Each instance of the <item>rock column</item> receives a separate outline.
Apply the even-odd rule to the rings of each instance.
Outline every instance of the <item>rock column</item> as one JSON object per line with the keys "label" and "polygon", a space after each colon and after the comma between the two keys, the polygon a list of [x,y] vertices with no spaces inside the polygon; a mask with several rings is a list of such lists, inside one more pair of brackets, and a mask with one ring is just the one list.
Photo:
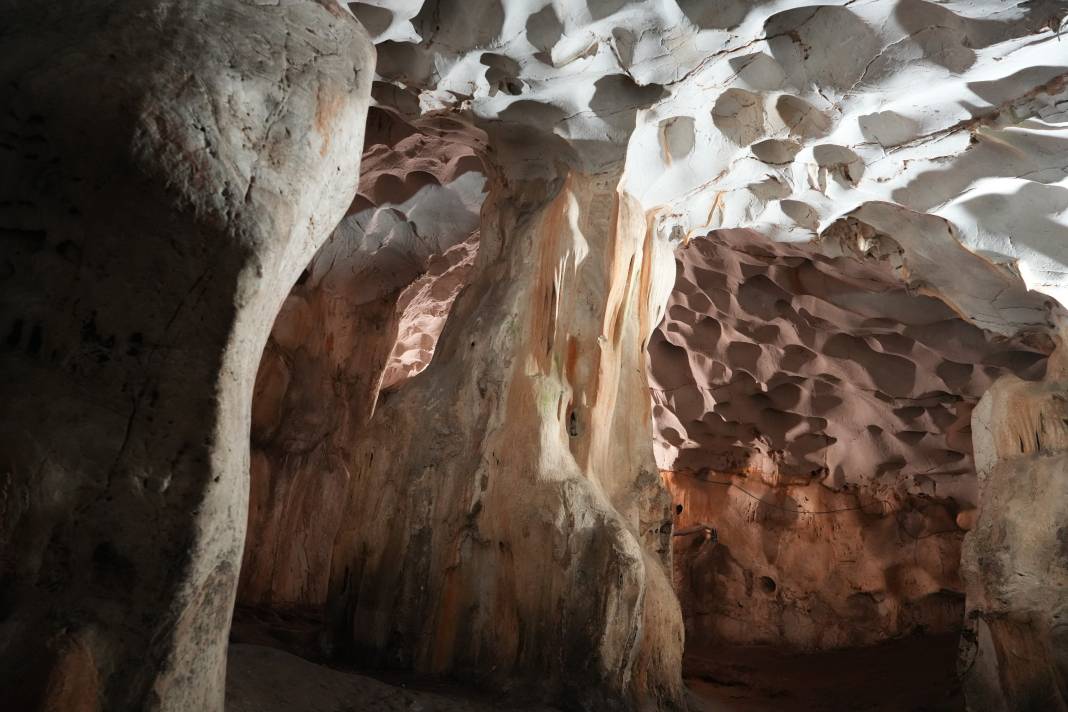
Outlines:
{"label": "rock column", "polygon": [[1045,381],[1028,383],[1013,376],[1002,377],[984,396],[973,413],[972,428],[980,490],[979,515],[974,529],[965,537],[962,561],[967,610],[959,663],[970,711],[1068,710],[1068,373],[1062,327],[1062,338],[1050,360]]}
{"label": "rock column", "polygon": [[241,557],[247,509],[250,406],[256,368],[272,321],[296,277],[344,213],[355,193],[375,52],[360,25],[336,1],[96,0],[76,3],[8,2],[0,13],[3,48],[0,59],[0,231],[0,563],[0,686],[10,709],[222,710],[227,632]]}
{"label": "rock column", "polygon": [[331,595],[339,639],[353,641],[355,655],[367,661],[451,673],[497,685],[524,679],[550,698],[588,709],[667,708],[681,700],[682,624],[667,573],[671,514],[654,463],[644,347],[673,279],[671,252],[656,235],[655,216],[646,216],[629,196],[618,191],[619,170],[588,172],[559,166],[536,177],[516,177],[529,160],[494,177],[483,209],[480,250],[471,283],[456,301],[429,368],[380,401],[365,438],[354,451],[349,503],[334,551]]}

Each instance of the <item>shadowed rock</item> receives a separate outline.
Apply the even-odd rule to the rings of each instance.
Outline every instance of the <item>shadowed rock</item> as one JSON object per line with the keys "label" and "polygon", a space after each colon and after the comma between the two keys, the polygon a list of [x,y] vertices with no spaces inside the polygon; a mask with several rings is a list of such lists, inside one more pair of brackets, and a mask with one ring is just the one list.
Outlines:
{"label": "shadowed rock", "polygon": [[0,193],[8,235],[0,247],[5,270],[0,323],[9,337],[2,353],[0,560],[16,562],[3,578],[4,619],[0,645],[0,681],[11,709],[102,709],[221,710],[228,627],[243,543],[249,463],[248,438],[253,377],[271,322],[292,282],[350,204],[356,185],[375,51],[359,24],[336,3],[282,1],[271,5],[193,0],[186,2],[89,2],[70,9],[28,2],[8,3],[0,13],[5,42],[0,65],[3,135],[21,137],[14,146],[4,141]]}

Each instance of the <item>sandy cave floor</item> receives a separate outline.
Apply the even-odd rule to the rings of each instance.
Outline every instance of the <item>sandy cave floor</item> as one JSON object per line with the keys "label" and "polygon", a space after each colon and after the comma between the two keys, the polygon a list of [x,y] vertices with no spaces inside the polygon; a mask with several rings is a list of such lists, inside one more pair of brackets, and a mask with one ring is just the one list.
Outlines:
{"label": "sandy cave floor", "polygon": [[684,664],[684,677],[696,700],[695,712],[964,712],[964,701],[955,672],[958,635],[914,636],[872,647],[798,655],[784,654],[769,648],[733,648],[717,650],[688,650]]}
{"label": "sandy cave floor", "polygon": [[[793,656],[765,648],[688,651],[685,672],[692,712],[958,712],[965,710],[954,672],[957,636],[928,636],[903,639],[872,648]],[[373,677],[316,664],[276,648],[249,644],[234,644],[230,646],[227,683],[227,712],[555,712],[551,707],[514,706],[500,697],[479,693],[445,682],[394,675]]]}
{"label": "sandy cave floor", "polygon": [[419,682],[417,688],[401,682],[401,678],[391,678],[392,684],[364,675],[319,665],[275,648],[244,644],[231,644],[228,655],[226,711],[232,712],[555,712],[548,707],[514,707],[488,696],[457,689],[450,685]]}

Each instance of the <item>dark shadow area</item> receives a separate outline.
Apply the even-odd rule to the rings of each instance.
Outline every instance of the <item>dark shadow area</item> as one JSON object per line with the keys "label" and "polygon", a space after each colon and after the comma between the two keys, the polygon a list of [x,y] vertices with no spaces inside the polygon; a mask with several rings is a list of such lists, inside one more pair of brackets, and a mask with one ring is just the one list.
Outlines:
{"label": "dark shadow area", "polygon": [[839,712],[863,710],[867,712],[961,712],[965,709],[961,686],[956,673],[957,635],[949,634],[934,636],[917,635],[858,650],[844,650],[798,655],[767,647],[689,649],[684,668],[684,678],[697,699],[693,712]]}

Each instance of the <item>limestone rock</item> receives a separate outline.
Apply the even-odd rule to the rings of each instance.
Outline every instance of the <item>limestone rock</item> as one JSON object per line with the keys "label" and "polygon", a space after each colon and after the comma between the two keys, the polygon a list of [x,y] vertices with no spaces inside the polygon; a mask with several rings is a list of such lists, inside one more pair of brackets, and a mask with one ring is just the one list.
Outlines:
{"label": "limestone rock", "polygon": [[651,330],[647,223],[615,189],[619,175],[570,172],[549,183],[499,175],[490,181],[474,275],[454,305],[430,366],[382,399],[354,455],[349,501],[333,554],[331,607],[339,646],[349,639],[358,658],[376,664],[397,664],[428,672],[449,672],[497,684],[526,682],[549,698],[597,709],[681,703],[681,621],[664,567],[667,550],[659,532],[667,516],[652,459],[649,411],[640,344]]}
{"label": "limestone rock", "polygon": [[0,99],[6,109],[0,121],[0,203],[3,271],[0,436],[0,558],[3,562],[0,685],[11,708],[221,710],[228,624],[238,577],[247,506],[248,438],[253,378],[272,321],[292,282],[344,213],[355,190],[375,51],[357,21],[334,2],[98,1],[75,5],[8,1],[1,10]]}
{"label": "limestone rock", "polygon": [[[1067,69],[1057,38],[1064,11],[1053,1],[1003,6],[912,1],[861,3],[528,2],[368,1],[352,6],[372,27],[380,57],[375,99],[411,122],[450,114],[486,131],[487,187],[468,284],[452,304],[409,279],[400,331],[372,417],[355,441],[343,524],[331,555],[331,605],[336,641],[364,659],[493,680],[542,674],[554,690],[565,684],[559,665],[523,655],[509,631],[550,616],[559,640],[524,633],[524,643],[542,650],[580,639],[594,662],[575,676],[622,700],[627,674],[599,678],[600,660],[621,660],[611,641],[627,625],[609,625],[582,608],[552,615],[528,588],[564,589],[576,570],[572,545],[542,566],[546,551],[516,542],[520,523],[554,514],[553,536],[600,530],[634,561],[630,538],[646,547],[641,559],[668,559],[670,523],[646,449],[630,366],[652,362],[660,468],[717,472],[758,479],[760,495],[858,509],[850,524],[817,525],[810,514],[768,526],[784,534],[781,546],[755,548],[769,566],[797,559],[823,526],[837,527],[815,559],[860,540],[882,550],[864,571],[839,578],[824,611],[794,641],[816,647],[877,640],[918,626],[951,627],[962,590],[953,565],[962,532],[979,524],[968,418],[978,398],[1002,374],[1041,378],[1064,285],[1064,76]],[[620,587],[578,589],[606,606],[643,579],[638,573]],[[703,252],[701,240],[713,243],[726,259],[682,259],[675,282],[673,252]],[[669,635],[642,651],[647,660],[677,656],[677,643]],[[675,685],[658,672],[629,701]],[[587,519],[590,489],[611,505],[601,518]],[[924,551],[916,562],[893,550],[904,541]],[[419,185],[405,167],[390,191]],[[876,623],[832,625],[860,610]],[[626,454],[595,455],[600,436]],[[667,579],[648,566],[646,585],[654,591]],[[570,614],[594,621],[584,633],[569,627]],[[645,643],[649,626],[633,617],[629,629]],[[389,511],[388,532],[364,525]],[[615,347],[615,335],[629,327],[637,335]],[[626,560],[615,554],[589,554],[597,562]],[[797,580],[804,599],[816,582]],[[642,309],[615,310],[635,297]]]}
{"label": "limestone rock", "polygon": [[480,131],[455,119],[431,117],[411,123],[391,110],[375,107],[369,111],[359,191],[331,238],[320,248],[282,306],[261,362],[253,400],[252,442],[253,450],[248,539],[241,574],[240,603],[279,610],[296,609],[320,615],[326,602],[334,537],[344,516],[354,448],[373,413],[381,390],[425,368],[455,296],[464,284],[478,246],[478,216],[485,178],[480,157],[486,139]]}
{"label": "limestone rock", "polygon": [[976,401],[1005,373],[1033,380],[1042,377],[1052,342],[1046,331],[1023,331],[1010,339],[968,323],[939,299],[911,291],[886,260],[859,260],[850,255],[830,257],[809,246],[775,244],[747,230],[716,232],[707,239],[692,241],[678,251],[676,284],[664,320],[650,342],[650,379],[660,437],[656,447],[660,469],[731,472],[778,484],[820,482],[836,491],[847,488],[880,506],[911,495],[954,501],[962,510],[976,507],[976,491],[969,422]]}
{"label": "limestone rock", "polygon": [[[1065,645],[1054,600],[1061,577],[1052,533],[1063,514],[1055,476],[1061,374],[1042,374],[1068,295],[1068,116],[1064,2],[701,0],[370,0],[86,1],[72,6],[12,0],[0,12],[0,152],[3,408],[0,412],[0,683],[25,680],[25,705],[220,709],[226,621],[233,602],[246,514],[250,533],[239,583],[242,603],[326,616],[325,652],[370,664],[444,674],[499,689],[536,688],[545,699],[587,709],[669,709],[682,705],[683,617],[671,585],[673,524],[715,546],[678,545],[679,578],[722,585],[715,607],[745,595],[773,625],[693,623],[705,592],[682,590],[692,633],[820,647],[872,642],[916,627],[949,628],[962,590],[952,563],[965,529],[967,594],[977,653],[968,677],[972,706],[1063,705]],[[865,565],[817,581],[817,565],[860,554]],[[673,514],[657,470],[664,470],[683,511]]]}
{"label": "limestone rock", "polygon": [[967,586],[968,609],[959,662],[970,704],[978,710],[1068,709],[1068,558],[1068,491],[1064,482],[1068,440],[1068,384],[1065,378],[1063,345],[1052,356],[1050,372],[1044,382],[1031,383],[1008,377],[998,381],[982,400],[972,416],[980,487],[980,515],[974,529],[966,535],[962,569]]}

